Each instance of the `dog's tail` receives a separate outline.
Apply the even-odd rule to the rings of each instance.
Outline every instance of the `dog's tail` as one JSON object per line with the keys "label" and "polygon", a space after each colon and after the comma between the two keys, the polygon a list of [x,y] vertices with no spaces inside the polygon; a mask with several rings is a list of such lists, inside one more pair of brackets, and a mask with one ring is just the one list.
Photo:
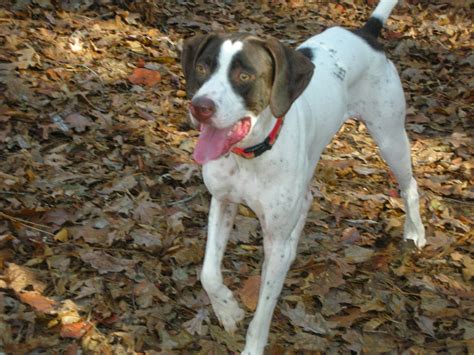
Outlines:
{"label": "dog's tail", "polygon": [[381,0],[371,15],[369,19],[365,25],[360,30],[365,33],[374,38],[377,38],[380,34],[383,27],[393,9],[397,4],[399,0]]}

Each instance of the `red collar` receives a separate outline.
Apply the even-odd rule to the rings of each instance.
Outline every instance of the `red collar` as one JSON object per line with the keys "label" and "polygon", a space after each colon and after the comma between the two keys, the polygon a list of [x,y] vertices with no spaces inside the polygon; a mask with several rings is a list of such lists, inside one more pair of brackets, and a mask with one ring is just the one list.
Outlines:
{"label": "red collar", "polygon": [[282,128],[283,122],[284,117],[278,117],[275,124],[269,135],[266,137],[264,141],[260,143],[250,147],[245,148],[235,147],[231,150],[233,153],[247,159],[251,159],[258,156],[262,155],[266,151],[271,149],[275,142]]}

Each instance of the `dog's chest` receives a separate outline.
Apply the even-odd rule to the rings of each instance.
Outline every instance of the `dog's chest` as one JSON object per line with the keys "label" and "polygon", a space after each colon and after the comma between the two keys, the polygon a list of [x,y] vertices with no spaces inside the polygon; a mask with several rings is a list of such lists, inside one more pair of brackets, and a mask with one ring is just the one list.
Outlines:
{"label": "dog's chest", "polygon": [[252,194],[252,192],[256,192],[257,187],[253,186],[250,176],[253,174],[246,169],[239,166],[233,158],[229,156],[210,162],[203,166],[203,177],[206,186],[212,195],[220,199],[225,199],[234,202],[239,203],[245,200],[247,195]]}

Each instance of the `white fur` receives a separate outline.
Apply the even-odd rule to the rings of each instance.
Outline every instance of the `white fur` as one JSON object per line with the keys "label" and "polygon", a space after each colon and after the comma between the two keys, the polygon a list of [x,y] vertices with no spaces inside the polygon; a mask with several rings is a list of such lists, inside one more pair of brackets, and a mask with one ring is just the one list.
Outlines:
{"label": "white fur", "polygon": [[[375,51],[362,39],[347,30],[335,27],[311,38],[300,46],[313,49],[315,69],[311,82],[287,113],[282,131],[273,148],[257,158],[247,160],[232,153],[203,165],[204,181],[212,195],[206,251],[201,279],[217,316],[227,331],[233,332],[244,314],[231,292],[223,283],[220,266],[239,203],[245,203],[256,213],[262,226],[265,257],[258,306],[248,329],[244,354],[261,355],[266,344],[271,320],[286,274],[296,255],[297,245],[312,198],[308,188],[321,153],[347,117],[355,115],[363,120],[379,146],[382,155],[398,180],[406,208],[405,239],[412,239],[420,249],[425,243],[424,230],[418,210],[419,203],[416,183],[412,175],[409,143],[404,129],[405,105],[402,87],[394,65],[380,52]],[[219,107],[213,123],[219,127],[228,126],[247,114],[242,102],[232,89],[227,76],[227,67],[233,55],[240,50],[236,43],[224,42],[219,59],[221,64],[216,75],[198,91],[197,95],[205,95],[215,101]],[[274,119],[267,108],[258,118],[246,143],[262,141],[272,127]],[[386,13],[392,1],[383,1],[379,13]]]}
{"label": "white fur", "polygon": [[386,22],[391,12],[398,2],[398,0],[382,0],[384,1],[380,1],[375,9],[372,14],[372,17],[376,17],[378,18],[384,23]]}

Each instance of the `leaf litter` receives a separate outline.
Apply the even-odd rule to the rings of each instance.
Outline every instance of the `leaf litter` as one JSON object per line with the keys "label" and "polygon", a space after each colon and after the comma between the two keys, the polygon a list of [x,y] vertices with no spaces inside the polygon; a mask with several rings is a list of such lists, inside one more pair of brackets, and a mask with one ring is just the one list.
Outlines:
{"label": "leaf litter", "polygon": [[[261,231],[253,213],[242,205],[223,265],[225,283],[233,290],[249,312],[237,334],[228,335],[218,323],[198,279],[204,251],[209,198],[191,154],[197,134],[188,123],[183,79],[179,62],[182,39],[196,33],[215,31],[249,31],[257,35],[271,34],[292,46],[332,25],[360,26],[373,8],[375,1],[301,2],[170,2],[78,2],[18,1],[0,7],[0,87],[4,94],[0,99],[0,349],[8,353],[48,352],[225,354],[242,350],[245,330],[257,301],[262,261]],[[421,189],[421,208],[429,243],[421,253],[409,243],[402,243],[403,207],[394,177],[389,173],[363,123],[350,119],[324,151],[312,187],[315,197],[295,262],[288,275],[272,323],[268,353],[277,354],[286,351],[433,353],[465,354],[474,352],[472,211],[474,195],[472,173],[472,52],[469,43],[472,20],[468,1],[409,1],[395,10],[384,31],[382,42],[401,73],[408,104],[407,128],[412,144],[414,170]]]}

